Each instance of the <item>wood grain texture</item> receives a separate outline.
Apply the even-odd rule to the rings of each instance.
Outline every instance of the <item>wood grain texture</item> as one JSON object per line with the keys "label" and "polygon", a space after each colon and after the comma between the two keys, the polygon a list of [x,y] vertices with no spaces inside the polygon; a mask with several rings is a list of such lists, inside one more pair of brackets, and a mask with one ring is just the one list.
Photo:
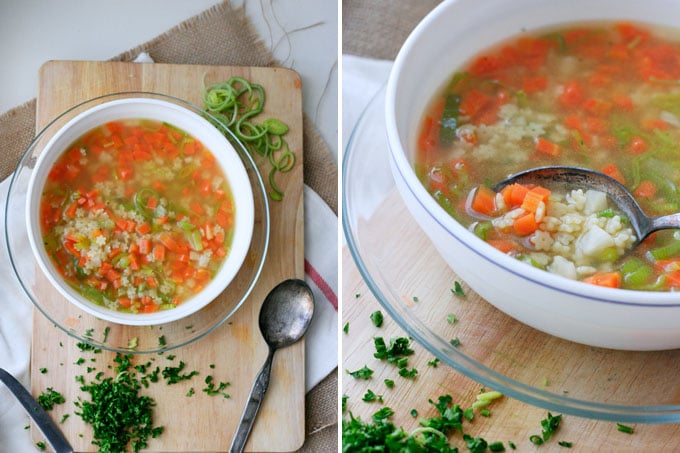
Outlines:
{"label": "wood grain texture", "polygon": [[[443,336],[460,339],[459,349],[495,371],[547,392],[560,393],[585,401],[640,405],[646,401],[664,405],[678,404],[678,351],[642,352],[615,351],[588,347],[547,335],[524,325],[497,310],[464,285],[465,297],[455,297],[450,293],[455,281],[460,279],[449,269],[409,214],[395,189],[355,227],[360,241],[380,243],[379,251],[362,257],[373,266],[380,266],[380,289],[385,291],[384,280],[392,283],[390,296],[404,298],[403,311],[408,311]],[[366,420],[384,405],[396,411],[392,421],[408,431],[415,429],[421,418],[435,416],[435,410],[427,401],[448,394],[462,407],[469,407],[482,388],[481,384],[446,365],[430,366],[433,356],[420,344],[411,342],[415,353],[409,357],[409,368],[414,367],[420,372],[414,381],[398,376],[396,366],[374,359],[373,337],[381,336],[386,340],[407,335],[376,300],[358,271],[347,248],[342,251],[342,324],[349,323],[349,332],[342,335],[342,393],[348,397],[346,419],[349,412]],[[629,435],[618,431],[615,422],[594,420],[565,414],[558,435],[550,442],[537,448],[543,451],[566,451],[557,441],[573,442],[572,451],[675,451],[680,449],[680,424],[633,424],[636,433]],[[529,441],[529,436],[541,433],[541,420],[547,416],[547,410],[505,396],[492,404],[490,417],[476,416],[473,422],[465,425],[467,434],[484,437],[488,442],[503,441],[508,452],[508,441],[515,442],[518,451],[538,451]],[[360,369],[365,365],[375,371],[369,380],[353,379],[346,371]],[[383,326],[376,329],[369,316],[378,309],[386,313]],[[366,403],[361,399],[369,389],[383,397],[384,403]],[[448,437],[462,451],[467,450],[459,432]],[[455,313],[459,321],[449,326],[447,313]],[[386,388],[384,378],[395,380],[395,388]],[[417,418],[410,415],[412,408],[418,411]]]}
{"label": "wood grain texture", "polygon": [[[304,243],[301,80],[294,71],[276,68],[234,67],[106,62],[51,61],[45,64],[40,71],[37,110],[37,129],[71,106],[100,95],[124,91],[148,91],[175,96],[199,106],[202,84],[222,81],[236,75],[263,85],[268,95],[263,118],[274,116],[289,124],[290,130],[286,138],[297,159],[295,168],[278,180],[285,194],[283,201],[270,203],[271,235],[267,257],[261,277],[251,295],[230,321],[198,341],[163,354],[139,354],[134,363],[144,363],[151,360],[154,366],[176,366],[183,360],[189,370],[198,370],[200,374],[193,379],[176,385],[153,384],[143,391],[154,398],[157,403],[154,414],[156,424],[166,426],[163,435],[151,441],[148,451],[169,452],[194,452],[227,451],[254,379],[266,359],[267,348],[258,329],[259,309],[266,294],[283,279],[304,277]],[[89,366],[103,371],[116,354],[104,351],[100,354],[82,353],[76,347],[76,340],[53,325],[37,311],[34,316],[31,370],[32,393],[36,396],[50,386],[65,395],[67,402],[50,413],[58,423],[65,412],[71,416],[60,426],[77,452],[97,451],[91,443],[91,431],[74,412],[74,400],[87,397],[75,381],[76,375],[85,375],[88,382],[94,377],[85,370]],[[290,451],[299,448],[304,441],[305,373],[304,345],[303,341],[276,353],[271,384],[246,448],[247,451]],[[219,396],[210,397],[201,391],[206,375],[212,375],[216,382],[229,381],[229,400]],[[192,397],[185,396],[192,386],[196,392]],[[75,364],[81,356],[87,359],[82,365]],[[44,367],[49,371],[43,374],[37,370]]]}

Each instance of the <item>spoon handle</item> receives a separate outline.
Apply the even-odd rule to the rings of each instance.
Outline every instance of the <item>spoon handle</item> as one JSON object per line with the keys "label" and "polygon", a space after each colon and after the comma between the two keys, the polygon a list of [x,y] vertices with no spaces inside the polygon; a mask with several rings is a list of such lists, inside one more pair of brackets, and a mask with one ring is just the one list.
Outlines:
{"label": "spoon handle", "polygon": [[675,229],[680,228],[680,213],[676,213],[668,215],[653,218],[651,219],[650,228],[650,232],[662,229]]}
{"label": "spoon handle", "polygon": [[231,453],[242,453],[247,441],[263,399],[269,385],[272,363],[274,355],[274,349],[270,347],[267,358],[262,368],[256,378],[240,421],[229,451]]}

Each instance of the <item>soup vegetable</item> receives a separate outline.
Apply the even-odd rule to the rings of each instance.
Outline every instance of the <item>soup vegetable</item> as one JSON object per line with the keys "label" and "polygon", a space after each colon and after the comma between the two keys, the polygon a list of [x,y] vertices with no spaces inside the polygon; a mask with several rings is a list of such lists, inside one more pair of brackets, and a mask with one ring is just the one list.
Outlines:
{"label": "soup vegetable", "polygon": [[[543,165],[573,165],[593,168],[614,177],[631,190],[645,211],[654,216],[680,211],[680,40],[677,32],[630,23],[587,23],[567,25],[535,33],[525,33],[477,56],[451,78],[432,101],[423,118],[417,142],[415,165],[417,174],[428,191],[447,212],[493,246],[532,265],[567,277],[605,286],[644,290],[674,290],[680,287],[680,232],[666,231],[654,234],[632,250],[634,237],[626,219],[614,211],[605,194],[579,190],[556,194],[548,188],[516,187],[518,194],[495,194],[488,187],[514,172]],[[533,211],[522,209],[522,196],[532,192]]]}
{"label": "soup vegetable", "polygon": [[147,313],[173,308],[205,287],[220,267],[229,251],[235,215],[232,196],[225,176],[211,152],[199,141],[172,125],[144,119],[131,119],[107,123],[86,133],[67,148],[50,169],[41,198],[40,216],[44,245],[55,266],[69,284],[84,296],[96,303],[122,312]]}

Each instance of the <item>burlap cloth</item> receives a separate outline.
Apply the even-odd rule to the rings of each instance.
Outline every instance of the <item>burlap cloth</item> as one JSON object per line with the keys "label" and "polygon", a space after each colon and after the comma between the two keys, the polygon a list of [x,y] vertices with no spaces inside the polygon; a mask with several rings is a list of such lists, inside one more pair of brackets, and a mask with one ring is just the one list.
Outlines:
{"label": "burlap cloth", "polygon": [[440,0],[342,0],[342,52],[351,55],[381,59],[393,60],[410,32],[425,15],[440,3]]}
{"label": "burlap cloth", "polygon": [[[242,8],[235,9],[226,1],[182,23],[152,40],[111,59],[129,62],[144,50],[157,62],[181,64],[231,65],[248,66],[278,66],[272,54],[261,41]],[[306,440],[301,452],[324,452],[337,451],[338,443],[337,407],[338,397],[337,369],[307,394],[306,405]],[[304,117],[304,182],[320,195],[337,215],[337,165],[325,142],[309,119]],[[13,172],[21,155],[35,134],[35,99],[0,115],[0,142],[3,146],[0,156],[0,180],[4,179]]]}

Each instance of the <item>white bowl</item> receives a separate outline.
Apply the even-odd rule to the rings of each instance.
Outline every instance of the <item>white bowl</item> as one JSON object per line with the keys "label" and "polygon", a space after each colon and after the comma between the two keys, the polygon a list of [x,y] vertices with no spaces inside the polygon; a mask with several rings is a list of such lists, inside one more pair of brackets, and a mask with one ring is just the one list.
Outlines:
{"label": "white bowl", "polygon": [[[79,114],[68,122],[47,142],[38,159],[28,187],[26,217],[31,248],[40,268],[50,282],[68,302],[101,319],[119,324],[134,325],[158,325],[178,320],[194,313],[213,301],[231,282],[244,262],[252,238],[254,222],[254,205],[252,189],[244,166],[236,151],[226,138],[215,126],[197,114],[177,104],[163,100],[143,98],[126,98],[102,103]],[[206,148],[212,152],[225,174],[232,192],[235,209],[234,232],[231,249],[220,269],[208,285],[200,292],[172,309],[146,314],[138,314],[118,312],[91,302],[68,285],[54,267],[43,245],[39,216],[40,200],[47,174],[60,155],[79,137],[96,127],[110,121],[130,118],[144,118],[169,123],[185,131],[203,143]]]}
{"label": "white bowl", "polygon": [[531,267],[494,249],[451,218],[428,193],[415,175],[412,157],[416,141],[418,124],[427,104],[455,71],[481,51],[522,31],[568,22],[599,20],[628,20],[680,27],[680,19],[671,12],[678,10],[674,0],[652,0],[645,2],[634,0],[512,0],[456,0],[442,3],[417,26],[404,44],[395,61],[387,85],[385,110],[391,168],[399,191],[411,213],[451,268],[480,295],[500,310],[522,322],[558,337],[594,346],[628,350],[658,350],[680,348],[680,294],[670,292],[660,293],[603,288],[571,280]]}

